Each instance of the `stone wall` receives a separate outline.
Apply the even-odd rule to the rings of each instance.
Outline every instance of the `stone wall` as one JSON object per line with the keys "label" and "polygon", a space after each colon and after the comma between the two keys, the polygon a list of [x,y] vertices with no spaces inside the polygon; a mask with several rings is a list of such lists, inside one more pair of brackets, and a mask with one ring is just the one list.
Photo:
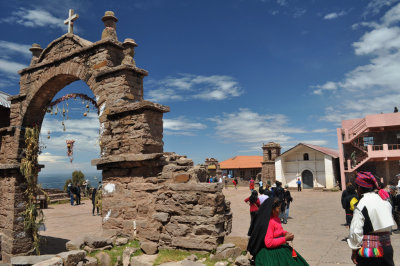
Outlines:
{"label": "stone wall", "polygon": [[133,59],[136,43],[131,39],[127,39],[122,43],[117,40],[115,24],[116,18],[112,27],[107,25],[114,18],[114,14],[109,12],[104,18],[106,27],[101,40],[93,43],[70,33],[64,35],[52,42],[43,50],[37,43],[31,46],[32,57],[30,66],[20,71],[20,94],[10,97],[11,102],[9,126],[0,128],[0,233],[2,237],[2,253],[8,262],[11,255],[24,255],[32,249],[31,241],[23,229],[23,219],[21,212],[25,209],[23,194],[24,180],[19,172],[19,167],[25,146],[24,137],[24,129],[34,125],[41,126],[47,107],[57,93],[69,84],[77,80],[82,80],[87,84],[95,96],[97,105],[99,109],[101,158],[93,160],[92,164],[103,171],[104,193],[102,214],[104,218],[103,228],[108,234],[134,236],[135,232],[141,238],[150,240],[163,247],[175,247],[210,250],[223,241],[223,237],[230,232],[232,217],[229,206],[222,193],[222,187],[215,184],[198,184],[199,177],[205,177],[204,169],[193,166],[193,162],[185,157],[170,153],[163,153],[163,113],[168,112],[169,107],[143,100],[143,78],[148,75],[147,71],[137,67]]}
{"label": "stone wall", "polygon": [[[121,235],[132,237],[136,234],[141,239],[145,239],[157,243],[160,248],[177,248],[201,250],[210,250],[215,249],[217,245],[223,242],[224,236],[231,232],[232,214],[230,210],[230,203],[226,202],[222,190],[222,184],[198,183],[198,176],[204,175],[205,169],[198,167],[193,167],[193,162],[184,156],[180,156],[173,153],[165,153],[159,159],[163,171],[156,176],[120,177],[126,173],[120,166],[102,165],[104,175],[103,180],[104,184],[103,213],[104,218],[103,229],[108,236]],[[147,168],[143,165],[143,169]]]}
{"label": "stone wall", "polygon": [[[23,178],[19,173],[19,169],[10,165],[6,170],[4,165],[0,172],[0,200],[1,204],[0,219],[0,232],[2,236],[1,247],[3,261],[9,261],[13,254],[28,254],[31,249],[32,249],[30,237],[25,232],[23,226],[24,217],[23,213],[25,210],[25,200],[23,192],[24,192],[25,188],[21,179]],[[18,239],[18,241],[14,240]]]}

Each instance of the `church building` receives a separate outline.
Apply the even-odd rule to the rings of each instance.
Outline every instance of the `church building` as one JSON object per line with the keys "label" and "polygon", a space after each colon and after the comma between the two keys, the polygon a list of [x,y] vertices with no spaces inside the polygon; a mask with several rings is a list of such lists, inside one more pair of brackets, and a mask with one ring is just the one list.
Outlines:
{"label": "church building", "polygon": [[288,150],[275,159],[276,180],[281,181],[283,185],[288,184],[289,187],[297,187],[296,181],[300,178],[302,182],[302,187],[306,189],[321,189],[325,188],[330,189],[336,187],[336,181],[340,181],[339,159],[339,155],[338,151],[329,148],[303,143],[299,143],[299,144]]}

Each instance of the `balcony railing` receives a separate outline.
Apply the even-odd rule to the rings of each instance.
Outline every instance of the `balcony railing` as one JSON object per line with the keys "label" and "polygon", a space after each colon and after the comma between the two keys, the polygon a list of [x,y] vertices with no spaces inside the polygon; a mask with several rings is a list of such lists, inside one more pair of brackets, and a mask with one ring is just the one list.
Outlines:
{"label": "balcony railing", "polygon": [[388,144],[388,149],[391,150],[400,150],[400,144]]}
{"label": "balcony railing", "polygon": [[384,149],[383,146],[384,145],[369,145],[367,146],[372,146],[372,151],[380,151]]}

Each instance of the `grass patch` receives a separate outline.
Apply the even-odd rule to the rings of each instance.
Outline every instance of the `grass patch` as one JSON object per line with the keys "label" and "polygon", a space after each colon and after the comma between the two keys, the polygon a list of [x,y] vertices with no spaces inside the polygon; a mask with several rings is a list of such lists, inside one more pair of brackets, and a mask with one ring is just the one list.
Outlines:
{"label": "grass patch", "polygon": [[[184,250],[160,250],[156,259],[154,263],[154,265],[159,265],[164,263],[180,261],[184,260],[186,258],[192,254],[196,255],[199,261],[200,260],[204,258],[206,259],[203,263],[208,266],[214,266],[217,261],[216,261],[214,260],[210,260],[210,253],[206,253],[206,254],[202,253],[192,252]],[[218,261],[222,261],[223,260],[218,260]],[[229,264],[227,265],[231,265],[233,264]]]}
{"label": "grass patch", "polygon": [[132,256],[137,256],[143,254],[143,253],[140,249],[140,244],[138,240],[134,240],[127,243],[126,245],[118,246],[113,247],[111,250],[106,250],[102,251],[98,250],[90,253],[88,255],[92,257],[95,257],[97,253],[103,252],[107,253],[110,256],[111,260],[111,265],[115,265],[119,256],[122,258],[123,252],[126,247],[130,247],[139,248]]}

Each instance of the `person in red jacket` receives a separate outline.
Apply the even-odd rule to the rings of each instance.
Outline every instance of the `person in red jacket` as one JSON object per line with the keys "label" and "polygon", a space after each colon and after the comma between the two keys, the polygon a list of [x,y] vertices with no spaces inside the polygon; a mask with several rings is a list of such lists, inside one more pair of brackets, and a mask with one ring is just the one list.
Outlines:
{"label": "person in red jacket", "polygon": [[255,258],[255,265],[265,266],[268,265],[284,265],[297,266],[295,265],[304,266],[309,265],[303,257],[296,251],[287,244],[294,239],[294,234],[286,231],[282,227],[279,217],[279,215],[283,201],[278,198],[268,198],[260,207],[251,227],[251,233],[247,249]]}
{"label": "person in red jacket", "polygon": [[[244,201],[250,205],[250,211],[251,221],[250,225],[252,222],[254,217],[258,210],[260,205],[260,201],[258,198],[258,194],[256,190],[253,190],[250,197],[246,198]],[[248,235],[250,235],[250,228],[249,231]]]}
{"label": "person in red jacket", "polygon": [[249,187],[251,191],[253,191],[255,187],[255,182],[253,178],[252,177],[249,183]]}

